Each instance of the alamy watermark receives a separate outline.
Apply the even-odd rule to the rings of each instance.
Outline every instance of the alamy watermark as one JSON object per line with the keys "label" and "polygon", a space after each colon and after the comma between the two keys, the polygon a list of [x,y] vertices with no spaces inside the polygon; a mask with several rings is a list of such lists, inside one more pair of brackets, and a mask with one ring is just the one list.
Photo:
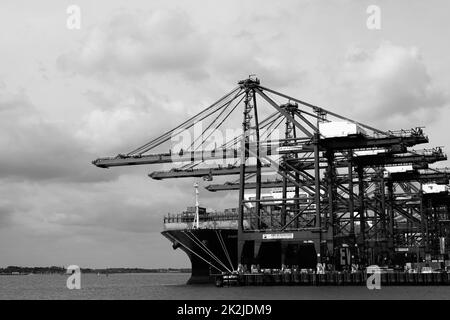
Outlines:
{"label": "alamy watermark", "polygon": [[381,271],[378,265],[371,265],[366,268],[367,276],[366,285],[369,290],[372,290],[377,289],[377,290],[381,289]]}
{"label": "alamy watermark", "polygon": [[369,5],[366,10],[366,13],[369,14],[369,15],[366,21],[366,25],[369,30],[380,30],[381,28],[381,10],[379,6],[375,5]]}
{"label": "alamy watermark", "polygon": [[66,12],[68,15],[66,22],[66,25],[69,30],[77,30],[81,29],[81,10],[79,6],[77,5],[71,5],[67,7]]}
{"label": "alamy watermark", "polygon": [[71,265],[67,267],[67,269],[66,273],[71,275],[67,278],[66,285],[69,290],[77,289],[81,289],[81,270],[79,266],[75,265]]}

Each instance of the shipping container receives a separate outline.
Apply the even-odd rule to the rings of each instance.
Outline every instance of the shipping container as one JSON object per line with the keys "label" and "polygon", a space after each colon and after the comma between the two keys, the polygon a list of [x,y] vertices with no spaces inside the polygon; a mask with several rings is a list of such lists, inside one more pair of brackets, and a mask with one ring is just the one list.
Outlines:
{"label": "shipping container", "polygon": [[319,130],[322,138],[343,137],[351,135],[361,134],[365,134],[365,131],[361,127],[354,123],[341,121],[333,121],[331,122],[323,122],[319,124]]}
{"label": "shipping container", "polygon": [[431,184],[424,184],[422,185],[422,189],[423,193],[427,194],[432,193],[436,193],[447,192],[448,190],[448,186],[446,185],[441,185],[433,183],[429,183]]}
{"label": "shipping container", "polygon": [[386,169],[384,170],[390,173],[398,173],[410,171],[414,170],[412,165],[407,165],[405,166],[397,166],[387,167],[383,168]]}

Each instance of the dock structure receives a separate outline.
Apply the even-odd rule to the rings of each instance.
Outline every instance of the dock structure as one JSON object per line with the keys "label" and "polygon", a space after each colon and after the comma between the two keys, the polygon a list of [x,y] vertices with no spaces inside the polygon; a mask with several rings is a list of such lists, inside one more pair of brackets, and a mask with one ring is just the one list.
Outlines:
{"label": "dock structure", "polygon": [[[234,270],[250,269],[252,265],[275,269],[321,264],[330,272],[346,271],[356,264],[359,268],[374,265],[402,268],[409,262],[440,263],[443,270],[449,265],[450,209],[450,197],[448,190],[450,170],[434,164],[448,159],[441,147],[417,149],[419,145],[428,143],[429,139],[421,127],[388,131],[382,130],[263,86],[256,77],[239,81],[237,87],[210,106],[182,124],[129,153],[93,161],[96,166],[106,168],[117,166],[168,163],[179,166],[167,171],[156,171],[148,175],[156,180],[195,177],[208,181],[234,175],[234,181],[211,183],[205,189],[212,192],[235,192],[238,209],[230,219],[234,219],[237,231],[233,250],[231,265]],[[150,153],[168,143],[174,135],[191,130],[199,121],[203,121],[202,134],[184,148],[163,153]],[[240,133],[211,147],[210,136],[218,132],[227,120],[236,123],[237,118],[241,123]],[[209,259],[200,246],[195,253],[205,259]],[[203,220],[214,221],[214,212],[203,216]],[[253,275],[242,275],[245,283],[253,281]],[[277,196],[266,194],[269,189],[276,190]]]}
{"label": "dock structure", "polygon": [[[335,271],[321,274],[313,273],[302,273],[298,272],[290,273],[277,273],[273,274],[267,273],[249,274],[240,274],[235,276],[229,275],[217,276],[215,283],[216,287],[239,286],[367,286],[368,280],[371,275],[361,271],[352,273],[348,272],[339,272]],[[450,285],[450,274],[446,272],[422,273],[392,272],[388,273],[380,273],[379,286],[446,286]]]}

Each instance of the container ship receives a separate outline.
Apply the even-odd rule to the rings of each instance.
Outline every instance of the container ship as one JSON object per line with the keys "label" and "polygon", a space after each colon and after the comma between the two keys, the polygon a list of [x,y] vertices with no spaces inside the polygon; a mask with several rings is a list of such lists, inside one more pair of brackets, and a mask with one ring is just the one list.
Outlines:
{"label": "container ship", "polygon": [[[448,190],[450,170],[435,164],[448,159],[441,146],[417,150],[418,145],[430,143],[421,126],[397,130],[382,130],[261,85],[260,80],[251,75],[221,98],[184,122],[143,145],[127,153],[95,160],[93,164],[102,168],[121,166],[166,164],[173,167],[169,170],[152,172],[148,175],[153,179],[201,179],[210,184],[205,187],[208,192],[236,192],[236,207],[221,212],[200,207],[197,197],[195,205],[180,213],[165,215],[163,235],[172,243],[173,248],[183,250],[192,262],[192,275],[188,283],[212,282],[216,275],[290,271],[315,272],[355,271],[374,265],[394,270],[445,271],[449,267],[450,198]],[[236,127],[236,121],[241,130],[231,137],[217,136],[222,130]],[[172,142],[191,136],[194,131],[194,138],[174,146]],[[212,180],[234,176],[232,181],[221,183]],[[200,135],[195,133],[200,123]],[[169,151],[160,152],[165,146]]]}
{"label": "container ship", "polygon": [[[192,272],[187,284],[213,283],[217,275],[233,273],[237,271],[238,208],[226,209],[222,212],[212,211],[208,212],[205,207],[193,206],[187,208],[184,212],[174,215],[169,214],[164,217],[164,228],[163,235],[172,242],[173,249],[182,249],[190,259]],[[245,248],[243,253],[245,256],[242,262],[242,272],[267,269],[275,271],[288,267],[311,270],[316,268],[317,262],[317,254],[312,243],[305,242],[288,246],[283,252],[280,241],[267,239],[258,249],[258,253],[248,252],[251,248]],[[275,189],[268,193],[264,194],[264,198],[273,200],[266,203],[264,210],[271,213],[271,221],[266,221],[266,226],[281,220],[281,209],[282,201],[278,200],[282,197],[282,191]],[[252,220],[252,213],[255,209],[249,206],[244,217],[244,228],[249,229],[251,224],[257,222]],[[250,200],[255,196],[250,195],[246,198]],[[266,230],[266,235],[270,235],[270,230]]]}

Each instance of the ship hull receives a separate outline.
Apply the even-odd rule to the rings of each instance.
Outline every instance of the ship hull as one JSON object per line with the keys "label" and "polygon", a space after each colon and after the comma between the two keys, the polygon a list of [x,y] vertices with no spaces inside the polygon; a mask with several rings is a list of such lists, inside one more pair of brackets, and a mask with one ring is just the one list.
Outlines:
{"label": "ship hull", "polygon": [[[187,283],[194,284],[213,283],[215,280],[215,276],[224,272],[230,272],[237,269],[237,229],[180,229],[178,230],[166,230],[161,233],[171,241],[174,249],[180,249],[184,251],[190,259],[192,271],[191,276]],[[242,255],[242,263],[248,270],[252,264],[257,265],[261,268],[280,269],[283,264],[300,268],[314,269],[316,267],[317,257],[313,244],[293,243],[282,246],[279,241],[265,241],[256,246],[254,242],[250,241],[244,245]]]}
{"label": "ship hull", "polygon": [[174,249],[180,249],[184,251],[190,259],[192,272],[187,284],[196,284],[213,283],[215,279],[215,275],[220,274],[224,271],[231,271],[236,269],[237,253],[237,230],[229,229],[184,229],[180,230],[166,230],[161,233],[171,241]]}

